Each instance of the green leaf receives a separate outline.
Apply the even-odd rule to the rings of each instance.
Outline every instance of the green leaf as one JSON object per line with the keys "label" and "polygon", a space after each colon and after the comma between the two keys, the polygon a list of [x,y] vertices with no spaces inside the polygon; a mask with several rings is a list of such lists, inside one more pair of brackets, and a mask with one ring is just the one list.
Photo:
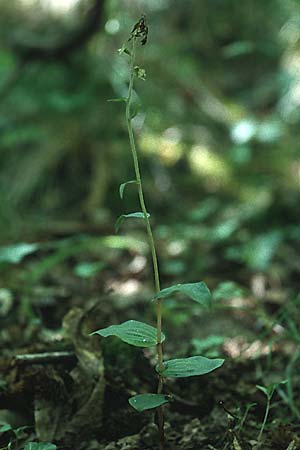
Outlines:
{"label": "green leaf", "polygon": [[170,398],[170,396],[162,394],[155,394],[149,393],[147,394],[142,394],[132,397],[128,400],[130,405],[136,410],[140,412],[151,409],[156,408],[165,404],[169,402]]}
{"label": "green leaf", "polygon": [[173,294],[178,292],[183,294],[200,304],[204,306],[210,306],[211,300],[211,294],[208,288],[204,282],[200,282],[196,283],[178,284],[162,290],[156,295],[155,295],[154,299],[158,299],[167,297]]}
{"label": "green leaf", "polygon": [[10,424],[6,423],[1,423],[0,426],[0,434],[4,433],[8,431],[12,431],[13,429]]}
{"label": "green leaf", "polygon": [[78,276],[82,278],[89,278],[95,275],[99,272],[105,267],[105,263],[101,261],[97,262],[84,262],[77,264],[74,270],[74,273]]}
{"label": "green leaf", "polygon": [[242,55],[253,53],[255,50],[255,45],[253,42],[249,41],[237,41],[227,45],[223,48],[223,54],[225,58],[233,58],[238,57]]}
{"label": "green leaf", "polygon": [[56,450],[57,446],[54,444],[47,442],[30,442],[25,445],[24,450]]}
{"label": "green leaf", "polygon": [[124,190],[127,185],[130,184],[137,184],[137,181],[135,180],[132,180],[125,182],[120,185],[119,190],[120,198],[123,199]]}
{"label": "green leaf", "polygon": [[109,99],[106,101],[111,102],[127,102],[127,97],[118,97],[120,98],[115,98]]}
{"label": "green leaf", "polygon": [[211,335],[206,338],[202,339],[192,339],[192,341],[191,342],[194,348],[194,354],[204,354],[209,357],[215,357],[219,356],[218,353],[217,349],[225,342],[226,338],[222,336],[216,335]]}
{"label": "green leaf", "polygon": [[262,271],[267,270],[271,262],[278,247],[281,243],[283,239],[283,234],[282,230],[275,230],[259,235],[255,238],[251,239],[245,246],[242,253],[242,257],[249,267],[258,270]]}
{"label": "green leaf", "polygon": [[18,244],[4,247],[0,247],[0,262],[16,264],[22,261],[23,258],[30,254],[34,252],[38,249],[38,244],[34,243],[30,244],[26,243],[22,243]]}
{"label": "green leaf", "polygon": [[283,380],[283,381],[275,383],[272,383],[267,386],[256,385],[256,388],[263,392],[270,401],[272,397],[278,386],[282,384],[285,384],[289,381],[287,380]]}
{"label": "green leaf", "polygon": [[156,369],[162,376],[167,377],[187,377],[207,374],[208,373],[220,367],[224,363],[224,359],[210,359],[205,357],[199,356],[195,356],[193,357],[178,359],[171,360],[164,362],[164,370],[160,373],[157,366]]}
{"label": "green leaf", "polygon": [[[149,347],[157,345],[157,329],[145,323],[133,320],[130,320],[118,325],[112,325],[103,329],[97,330],[91,334],[98,334],[104,337],[113,336],[119,337],[122,341],[134,346],[141,347]],[[165,341],[165,337],[162,333],[162,341]]]}
{"label": "green leaf", "polygon": [[263,392],[268,398],[268,389],[265,387],[260,385],[256,385],[256,388]]}
{"label": "green leaf", "polygon": [[230,281],[225,281],[220,283],[219,283],[217,287],[214,289],[213,294],[213,299],[216,300],[226,300],[230,299],[234,297],[241,297],[244,295],[244,291],[237,283]]}
{"label": "green leaf", "polygon": [[[126,219],[129,218],[138,218],[145,219],[144,213],[142,212],[135,212],[137,213],[124,214],[120,216],[117,220],[115,224],[115,229],[117,233],[124,220]],[[150,215],[148,212],[147,215],[148,219],[150,216]]]}

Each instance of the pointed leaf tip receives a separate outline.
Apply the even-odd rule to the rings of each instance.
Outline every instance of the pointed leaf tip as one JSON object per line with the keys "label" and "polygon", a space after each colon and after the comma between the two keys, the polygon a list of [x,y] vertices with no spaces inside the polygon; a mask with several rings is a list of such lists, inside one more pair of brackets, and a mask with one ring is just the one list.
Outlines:
{"label": "pointed leaf tip", "polygon": [[179,284],[163,289],[159,293],[155,295],[154,299],[158,299],[167,297],[175,293],[181,293],[186,296],[195,301],[203,306],[210,306],[211,302],[211,295],[210,291],[204,282],[198,282],[194,283]]}
{"label": "pointed leaf tip", "polygon": [[147,393],[149,394],[140,394],[132,397],[128,400],[130,405],[137,411],[140,412],[147,410],[156,408],[161,406],[169,402],[170,400],[170,396],[168,395]]}
{"label": "pointed leaf tip", "polygon": [[193,357],[178,359],[171,360],[164,362],[164,370],[160,373],[158,367],[155,369],[164,377],[186,377],[203,375],[209,373],[218,368],[224,363],[224,359],[210,359],[205,357],[199,356],[195,356]]}
{"label": "pointed leaf tip", "polygon": [[120,185],[119,190],[120,198],[123,199],[125,187],[129,184],[137,184],[137,181],[135,180],[131,180],[126,182],[125,182]]}
{"label": "pointed leaf tip", "polygon": [[106,101],[111,102],[127,102],[127,97],[118,97],[120,98],[115,98],[109,99]]}
{"label": "pointed leaf tip", "polygon": [[[124,214],[120,216],[117,220],[115,224],[115,227],[116,233],[118,232],[121,226],[125,219],[130,218],[136,218],[145,219],[145,216],[143,212],[135,212],[137,213]],[[150,215],[148,212],[147,215],[148,219],[150,216]]]}
{"label": "pointed leaf tip", "polygon": [[[116,336],[120,338],[124,342],[134,346],[141,347],[149,347],[157,345],[157,330],[156,328],[145,323],[133,320],[130,320],[117,325],[112,325],[108,327],[95,331],[90,335],[98,334],[103,337]],[[162,341],[165,341],[165,336],[162,334]]]}

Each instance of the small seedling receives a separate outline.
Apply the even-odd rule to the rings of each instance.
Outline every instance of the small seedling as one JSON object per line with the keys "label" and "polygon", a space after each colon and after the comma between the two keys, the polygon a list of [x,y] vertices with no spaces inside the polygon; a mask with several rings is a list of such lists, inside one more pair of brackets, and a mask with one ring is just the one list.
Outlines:
{"label": "small seedling", "polygon": [[288,380],[284,380],[282,381],[277,383],[273,383],[266,386],[256,385],[256,388],[263,392],[265,395],[267,399],[266,408],[264,417],[260,430],[260,431],[257,439],[259,444],[260,443],[268,417],[270,409],[271,401],[272,398],[274,393],[278,387],[282,384],[286,384]]}
{"label": "small seedling", "polygon": [[[239,406],[234,412],[229,410],[225,405],[223,401],[219,401],[219,406],[223,409],[227,416],[228,422],[228,429],[225,434],[223,441],[228,435],[231,436],[231,440],[234,450],[240,450],[245,447],[242,447],[239,442],[240,438],[240,434],[242,430],[246,420],[249,412],[252,407],[256,406],[256,403],[252,403],[246,404],[246,407],[244,413],[241,412],[241,408]],[[227,449],[229,445],[228,441],[223,450]]]}
{"label": "small seedling", "polygon": [[135,113],[132,106],[133,88],[135,79],[145,80],[146,76],[145,70],[136,65],[136,52],[138,46],[147,44],[148,30],[144,14],[133,28],[126,44],[120,49],[119,53],[129,58],[130,66],[129,87],[127,97],[117,98],[109,101],[124,102],[126,106],[125,115],[135,175],[135,179],[121,183],[119,190],[120,196],[123,200],[126,187],[131,184],[136,184],[141,211],[128,214],[122,214],[116,222],[116,231],[118,231],[124,221],[131,218],[143,220],[146,228],[152,260],[155,290],[154,300],[156,305],[156,327],[134,320],[129,320],[123,323],[98,330],[91,334],[98,334],[103,337],[116,336],[128,344],[139,347],[147,347],[156,346],[157,352],[157,364],[155,368],[158,378],[157,393],[143,393],[130,398],[129,403],[136,410],[140,412],[155,408],[159,433],[159,449],[164,450],[164,421],[163,406],[170,401],[171,397],[163,392],[164,385],[168,377],[188,377],[206,374],[223,365],[224,359],[211,359],[201,356],[193,356],[188,358],[176,359],[165,361],[163,355],[163,344],[165,337],[162,331],[162,303],[165,298],[179,293],[196,302],[203,307],[210,306],[211,295],[209,290],[204,282],[178,284],[161,290],[159,268],[155,244],[150,221],[150,215],[146,207],[137,151],[132,123]]}
{"label": "small seedling", "polygon": [[246,406],[244,414],[240,417],[240,422],[238,426],[238,432],[240,432],[243,428],[249,413],[249,412],[253,407],[257,406],[257,403],[247,403]]}

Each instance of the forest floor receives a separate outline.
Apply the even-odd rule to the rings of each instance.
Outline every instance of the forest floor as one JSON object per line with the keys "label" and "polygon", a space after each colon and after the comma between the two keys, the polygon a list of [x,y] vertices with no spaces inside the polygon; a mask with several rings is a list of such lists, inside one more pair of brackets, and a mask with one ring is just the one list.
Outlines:
{"label": "forest floor", "polygon": [[[157,429],[152,411],[138,413],[128,405],[128,398],[136,393],[155,392],[157,380],[153,368],[156,359],[155,350],[132,347],[113,337],[106,339],[89,335],[94,330],[131,319],[155,323],[153,302],[149,302],[152,286],[144,281],[151,276],[135,249],[111,249],[102,251],[106,256],[105,264],[99,263],[94,253],[87,249],[80,256],[61,249],[53,253],[46,250],[35,252],[16,264],[10,264],[3,269],[3,287],[0,291],[1,348],[0,365],[0,448],[21,449],[25,443],[34,441],[55,443],[58,449],[75,450],[152,450],[157,448]],[[229,299],[219,299],[216,306],[209,311],[199,310],[198,305],[170,300],[164,306],[165,357],[181,357],[199,354],[226,358],[224,366],[205,376],[166,380],[165,390],[174,400],[164,408],[165,416],[166,450],[246,450],[250,449],[279,450],[300,450],[299,367],[299,351],[297,342],[286,333],[282,305],[276,296],[267,292],[264,304],[252,294],[236,295]],[[270,412],[260,442],[258,438],[266,407],[266,396],[255,386],[281,382],[272,398]],[[262,283],[262,275],[257,275],[256,284]]]}

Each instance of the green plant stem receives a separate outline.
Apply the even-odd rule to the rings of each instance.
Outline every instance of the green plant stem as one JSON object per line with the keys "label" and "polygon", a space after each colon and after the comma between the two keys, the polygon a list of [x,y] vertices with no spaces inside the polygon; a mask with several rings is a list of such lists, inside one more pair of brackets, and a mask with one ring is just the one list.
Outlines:
{"label": "green plant stem", "polygon": [[258,437],[258,441],[260,444],[261,439],[266,423],[269,414],[270,406],[270,400],[268,397],[267,401],[265,413],[261,428]]}
{"label": "green plant stem", "polygon": [[[134,37],[132,41],[130,61],[130,77],[128,95],[126,102],[126,120],[130,144],[138,190],[138,193],[141,209],[144,215],[152,258],[155,288],[157,294],[160,290],[160,281],[158,263],[155,245],[152,230],[145,203],[142,183],[134,135],[132,125],[131,110],[132,96],[135,73],[136,40]],[[162,335],[162,310],[161,299],[156,300],[157,332],[157,355],[159,371],[163,371],[163,358]],[[159,407],[157,411],[159,433],[160,437],[160,450],[164,450],[164,420],[162,407]],[[159,375],[157,392],[162,394],[163,388],[163,377]]]}

